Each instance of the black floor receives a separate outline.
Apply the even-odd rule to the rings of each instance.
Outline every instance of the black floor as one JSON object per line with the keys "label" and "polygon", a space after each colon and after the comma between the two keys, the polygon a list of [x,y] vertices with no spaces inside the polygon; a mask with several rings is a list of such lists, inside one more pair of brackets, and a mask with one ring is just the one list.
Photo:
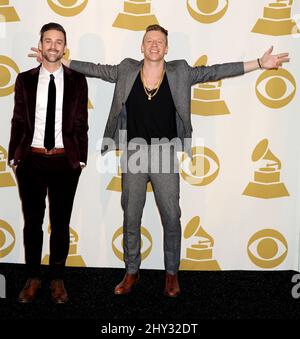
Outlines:
{"label": "black floor", "polygon": [[165,320],[176,319],[180,320],[223,319],[300,319],[300,299],[293,299],[291,292],[292,288],[295,284],[291,282],[293,275],[298,273],[291,271],[223,271],[215,272],[183,271],[179,273],[182,294],[176,300],[163,296],[164,272],[156,270],[141,270],[141,281],[130,295],[124,296],[115,296],[112,289],[123,278],[124,270],[120,269],[96,268],[67,268],[65,280],[65,284],[69,294],[70,300],[67,305],[53,305],[50,299],[49,282],[47,276],[47,267],[43,267],[43,285],[38,300],[32,304],[17,304],[16,299],[26,279],[24,265],[18,264],[1,264],[0,265],[0,273],[6,277],[6,299],[0,299],[0,319],[92,319],[99,320],[104,319],[127,320],[150,319]]}
{"label": "black floor", "polygon": [[[66,268],[65,284],[71,301],[64,305],[56,305],[51,302],[49,290],[49,281],[47,277],[47,267],[42,268],[43,285],[38,299],[33,304],[19,304],[16,299],[26,279],[24,264],[0,264],[0,274],[6,277],[6,298],[0,298],[0,333],[8,333],[13,336],[28,334],[68,335],[69,338],[84,332],[84,339],[97,335],[106,336],[105,332],[110,332],[109,336],[155,336],[160,335],[210,337],[215,334],[231,335],[237,334],[240,339],[241,332],[235,322],[223,320],[250,319],[252,323],[246,322],[242,333],[254,336],[258,334],[274,335],[287,327],[276,319],[300,319],[300,299],[293,298],[291,292],[294,285],[291,278],[299,272],[287,271],[221,271],[217,272],[183,271],[179,273],[182,294],[177,298],[173,299],[163,296],[164,272],[156,270],[141,270],[141,280],[132,293],[126,296],[115,296],[113,292],[114,286],[123,278],[124,270],[103,268]],[[299,332],[298,321],[288,324],[290,330],[294,326],[295,331]],[[136,327],[130,335],[128,325]],[[42,331],[36,327],[42,325]],[[300,293],[300,287],[296,290]]]}

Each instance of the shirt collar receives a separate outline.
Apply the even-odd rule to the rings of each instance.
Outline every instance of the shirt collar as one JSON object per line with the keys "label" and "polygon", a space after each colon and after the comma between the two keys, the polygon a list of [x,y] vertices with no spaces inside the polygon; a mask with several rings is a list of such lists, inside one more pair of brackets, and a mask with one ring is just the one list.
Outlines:
{"label": "shirt collar", "polygon": [[63,73],[63,68],[61,64],[60,66],[56,71],[52,73],[47,70],[43,65],[41,65],[40,72],[40,74],[48,77],[51,75],[49,74],[53,74],[55,78],[56,78],[62,75]]}

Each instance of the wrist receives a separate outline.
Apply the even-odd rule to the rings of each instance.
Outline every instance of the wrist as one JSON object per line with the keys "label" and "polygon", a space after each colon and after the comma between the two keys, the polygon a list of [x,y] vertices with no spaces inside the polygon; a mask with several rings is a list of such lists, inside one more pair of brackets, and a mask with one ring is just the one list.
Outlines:
{"label": "wrist", "polygon": [[262,62],[260,58],[257,58],[257,61],[259,69],[263,69],[262,64]]}

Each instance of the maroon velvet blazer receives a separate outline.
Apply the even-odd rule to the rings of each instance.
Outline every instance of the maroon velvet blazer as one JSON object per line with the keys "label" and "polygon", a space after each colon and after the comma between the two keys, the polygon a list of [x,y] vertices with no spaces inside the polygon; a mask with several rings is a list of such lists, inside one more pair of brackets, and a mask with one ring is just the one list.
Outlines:
{"label": "maroon velvet blazer", "polygon": [[[87,137],[88,125],[88,113],[87,109],[88,95],[87,83],[85,77],[81,74],[64,67],[64,90],[62,120],[62,130],[63,142],[68,160],[70,164],[73,168],[78,168],[80,162],[87,163],[88,135]],[[8,154],[8,163],[14,158],[14,164],[16,165],[23,161],[29,153],[34,133],[36,98],[40,66],[36,68],[19,74],[16,80],[15,89],[15,100]]]}

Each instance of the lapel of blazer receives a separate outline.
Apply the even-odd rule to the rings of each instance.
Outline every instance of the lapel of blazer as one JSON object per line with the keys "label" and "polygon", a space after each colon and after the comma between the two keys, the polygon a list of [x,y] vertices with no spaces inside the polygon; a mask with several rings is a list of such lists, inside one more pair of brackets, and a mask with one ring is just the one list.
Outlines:
{"label": "lapel of blazer", "polygon": [[[176,78],[175,69],[171,67],[170,67],[169,63],[165,62],[165,69],[169,84],[169,85],[172,95],[173,96],[176,90],[176,86],[179,84],[176,84]],[[174,96],[173,99],[174,101]]]}
{"label": "lapel of blazer", "polygon": [[180,117],[182,118],[182,116],[180,110],[178,109],[178,105],[177,103],[178,99],[179,99],[177,94],[178,90],[178,87],[181,85],[177,82],[180,81],[180,80],[177,74],[177,68],[172,66],[167,62],[165,62],[165,68],[168,81],[171,93],[174,103],[176,110]]}
{"label": "lapel of blazer", "polygon": [[27,81],[25,85],[25,91],[27,92],[28,112],[29,117],[28,122],[29,120],[29,126],[33,133],[34,129],[35,119],[36,104],[37,90],[39,75],[41,64],[40,66],[30,71],[30,76]]}
{"label": "lapel of blazer", "polygon": [[64,66],[63,65],[64,75],[64,90],[63,99],[62,120],[62,130],[63,132],[68,123],[70,123],[73,121],[70,117],[71,112],[72,112],[71,108],[72,104],[73,91],[74,83],[73,79],[72,72],[71,70]]}
{"label": "lapel of blazer", "polygon": [[125,89],[124,102],[122,103],[126,103],[128,97],[133,86],[137,76],[141,69],[143,64],[143,61],[140,61],[140,62],[133,66],[131,70],[129,70],[126,78]]}

